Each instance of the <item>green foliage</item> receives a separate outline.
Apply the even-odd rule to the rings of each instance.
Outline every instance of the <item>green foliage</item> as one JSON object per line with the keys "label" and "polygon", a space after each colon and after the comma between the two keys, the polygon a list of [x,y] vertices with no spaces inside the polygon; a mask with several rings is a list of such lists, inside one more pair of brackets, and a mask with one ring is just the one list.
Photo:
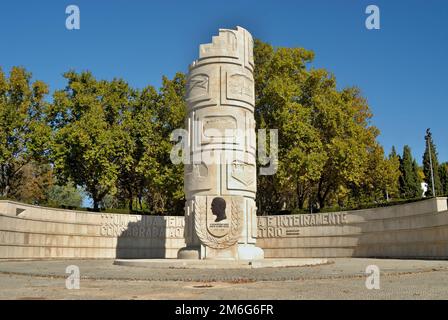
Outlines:
{"label": "green foliage", "polygon": [[442,163],[439,167],[439,175],[442,187],[441,192],[442,195],[448,196],[448,162],[444,162],[446,163]]}
{"label": "green foliage", "polygon": [[397,158],[389,159],[384,158],[383,151],[376,140],[379,130],[369,124],[372,115],[366,102],[357,88],[336,89],[336,77],[322,69],[307,69],[306,65],[311,62],[314,56],[313,52],[300,48],[275,48],[257,39],[254,50],[255,64],[256,108],[255,112],[258,128],[279,129],[279,168],[276,176],[258,176],[258,209],[269,212],[296,206],[301,209],[307,201],[310,206],[316,202],[320,208],[335,202],[345,202],[364,197],[375,198],[377,193],[396,192],[398,171]]}
{"label": "green foliage", "polygon": [[17,201],[38,205],[45,204],[48,202],[48,191],[53,185],[54,181],[53,180],[52,169],[49,163],[32,161],[23,166],[21,170],[11,179],[11,188],[9,193],[9,197]]}
{"label": "green foliage", "polygon": [[430,197],[433,196],[433,185],[431,175],[431,160],[432,162],[433,176],[434,180],[434,184],[435,196],[442,194],[443,190],[441,182],[439,175],[439,165],[437,151],[430,132],[428,128],[425,136],[426,146],[425,151],[423,157],[423,172],[425,177],[425,181],[428,185],[428,189],[425,195]]}
{"label": "green foliage", "polygon": [[405,145],[403,150],[403,154],[400,160],[400,169],[399,188],[401,197],[406,198],[415,198],[422,195],[421,183],[418,172],[418,166],[415,160],[412,156],[411,150],[409,146]]}
{"label": "green foliage", "polygon": [[47,119],[53,129],[52,157],[55,173],[62,182],[71,181],[84,188],[93,201],[95,210],[104,207],[127,206],[131,212],[137,202],[137,206],[155,213],[173,213],[183,208],[183,165],[172,165],[169,155],[172,145],[169,139],[172,130],[182,127],[185,114],[184,92],[185,84],[185,76],[179,72],[172,81],[165,77],[160,92],[149,86],[141,90],[133,90],[122,79],[115,79],[111,81],[97,80],[89,72],[77,73],[71,71],[64,74],[68,82],[67,87],[54,93],[54,102],[51,107]]}
{"label": "green foliage", "polygon": [[83,195],[81,191],[77,188],[70,184],[61,186],[59,185],[54,185],[49,189],[48,194],[48,205],[53,206],[71,208],[77,208],[81,207],[82,203]]}
{"label": "green foliage", "polygon": [[186,83],[186,79],[185,75],[181,73],[177,73],[171,81],[163,76],[163,82],[160,90],[156,116],[155,127],[155,132],[157,132],[157,137],[152,141],[157,147],[151,161],[145,161],[142,167],[142,172],[144,172],[149,181],[148,190],[146,197],[150,211],[155,213],[176,214],[183,213],[184,201],[183,182],[184,164],[173,165],[170,159],[170,152],[174,144],[170,140],[170,136],[174,129],[184,128],[184,121],[186,114],[186,105],[184,100]]}
{"label": "green foliage", "polygon": [[115,194],[118,176],[120,172],[120,168],[128,166],[132,160],[127,151],[130,140],[129,134],[121,128],[121,116],[129,105],[133,93],[125,81],[117,78],[110,82],[98,81],[88,72],[78,73],[71,71],[63,75],[68,81],[67,88],[54,92],[54,102],[49,113],[49,122],[53,125],[54,133],[52,152],[52,156],[55,171],[59,179],[64,182],[71,180],[77,185],[83,187],[93,200],[94,204],[94,209],[98,209],[100,202],[107,193]]}
{"label": "green foliage", "polygon": [[[149,176],[149,172],[145,169],[153,166],[152,170],[157,170],[158,163],[155,156],[160,152],[158,142],[160,139],[156,126],[157,120],[157,110],[159,97],[156,91],[153,87],[149,86],[141,91],[135,91],[134,98],[127,108],[123,111],[120,130],[126,133],[127,137],[126,142],[126,157],[128,160],[125,166],[121,167],[118,177],[118,198],[122,203],[127,202],[128,208],[132,211],[134,197],[138,197],[141,206],[143,195],[148,192]],[[109,204],[105,207],[109,207],[113,205],[113,201],[109,200]]]}
{"label": "green foliage", "polygon": [[48,91],[47,85],[40,81],[31,82],[31,74],[27,72],[24,68],[17,67],[13,67],[10,72],[8,79],[0,68],[0,196],[6,197],[11,196],[11,189],[13,181],[18,180],[18,176],[28,163],[34,160],[42,159],[46,154],[50,129],[43,120],[43,115],[47,106],[44,98]]}
{"label": "green foliage", "polygon": [[399,171],[400,165],[400,158],[397,154],[394,145],[388,158],[385,162],[385,167],[382,171],[382,177],[379,179],[384,182],[384,186],[388,193],[388,196],[395,198],[399,198],[399,185],[400,169]]}
{"label": "green foliage", "polygon": [[[79,207],[82,202],[81,188],[93,199],[94,210],[104,210],[108,212],[183,215],[184,200],[183,185],[183,164],[171,164],[170,153],[174,143],[169,139],[172,131],[183,127],[186,113],[185,96],[186,76],[178,72],[172,80],[164,77],[159,91],[149,85],[142,89],[131,88],[123,79],[98,80],[89,72],[68,72],[64,74],[67,84],[65,88],[54,92],[52,104],[44,101],[48,91],[47,86],[38,80],[31,84],[31,75],[22,68],[12,68],[8,79],[0,69],[0,197],[9,197],[31,203],[70,207]],[[314,58],[314,52],[301,48],[275,48],[257,39],[254,50],[255,67],[255,116],[258,129],[279,129],[279,160],[277,174],[269,176],[257,176],[257,204],[259,213],[327,211],[384,205],[410,198],[421,198],[420,182],[424,179],[428,182],[428,149],[425,153],[423,170],[419,168],[406,145],[401,158],[394,149],[387,158],[377,139],[380,130],[371,125],[372,114],[366,100],[357,87],[338,89],[335,76],[324,69],[315,69],[308,67]],[[430,138],[438,194],[448,193],[448,163],[438,165],[436,148]]]}

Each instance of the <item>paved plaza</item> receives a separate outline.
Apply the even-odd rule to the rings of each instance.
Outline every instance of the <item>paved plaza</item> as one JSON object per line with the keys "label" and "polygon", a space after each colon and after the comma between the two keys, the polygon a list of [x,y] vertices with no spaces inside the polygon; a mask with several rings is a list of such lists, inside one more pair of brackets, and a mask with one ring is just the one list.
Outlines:
{"label": "paved plaza", "polygon": [[[329,259],[327,264],[315,266],[273,268],[241,269],[177,269],[118,266],[113,264],[113,260],[19,261],[0,261],[0,299],[193,299],[197,300],[204,299],[448,299],[448,261],[365,259]],[[366,289],[366,267],[370,265],[376,265],[380,270],[380,289]],[[80,271],[80,289],[66,289],[66,268],[70,265],[78,266]]]}

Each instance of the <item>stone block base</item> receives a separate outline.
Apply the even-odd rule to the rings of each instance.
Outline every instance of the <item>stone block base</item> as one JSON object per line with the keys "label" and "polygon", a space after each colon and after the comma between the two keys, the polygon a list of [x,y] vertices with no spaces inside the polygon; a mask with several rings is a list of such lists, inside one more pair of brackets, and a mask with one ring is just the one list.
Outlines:
{"label": "stone block base", "polygon": [[214,260],[238,260],[238,249],[237,245],[234,245],[227,248],[221,249],[216,249],[204,246],[201,246],[201,259]]}
{"label": "stone block base", "polygon": [[194,259],[199,260],[200,258],[200,248],[188,247],[184,247],[179,250],[177,256],[178,259],[187,259],[191,260]]}
{"label": "stone block base", "polygon": [[238,248],[238,259],[241,260],[257,260],[264,259],[264,251],[260,248],[253,245],[239,245]]}
{"label": "stone block base", "polygon": [[201,248],[195,247],[186,247],[182,248],[178,251],[177,258],[180,259],[197,260],[201,259],[214,260],[260,260],[264,259],[264,251],[260,248],[253,245],[243,244],[239,244],[223,249],[215,249],[204,246],[201,246]]}

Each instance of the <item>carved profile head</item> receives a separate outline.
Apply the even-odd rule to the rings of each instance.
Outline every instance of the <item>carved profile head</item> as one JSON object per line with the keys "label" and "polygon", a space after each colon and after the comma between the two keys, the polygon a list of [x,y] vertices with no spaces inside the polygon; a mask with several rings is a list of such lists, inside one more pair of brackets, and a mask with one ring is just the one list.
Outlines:
{"label": "carved profile head", "polygon": [[214,216],[215,214],[216,218],[215,222],[219,222],[223,220],[227,219],[225,212],[226,208],[226,203],[224,199],[219,197],[215,197],[217,198],[214,198],[211,204],[211,209]]}

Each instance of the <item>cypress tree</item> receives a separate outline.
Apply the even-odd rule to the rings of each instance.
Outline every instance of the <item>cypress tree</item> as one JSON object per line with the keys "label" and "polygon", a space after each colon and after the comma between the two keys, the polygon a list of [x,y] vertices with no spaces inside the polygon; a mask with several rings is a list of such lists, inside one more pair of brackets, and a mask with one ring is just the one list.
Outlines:
{"label": "cypress tree", "polygon": [[[431,165],[431,161],[432,161],[435,195],[440,195],[442,192],[442,186],[439,175],[439,165],[438,163],[436,147],[433,141],[432,136],[430,129],[427,129],[425,137],[426,145],[425,151],[423,157],[423,170],[425,178],[425,181],[428,185],[428,189],[425,196],[434,196],[432,190]],[[429,150],[431,152],[431,156],[430,154]]]}
{"label": "cypress tree", "polygon": [[389,159],[390,159],[394,158],[398,156],[396,150],[395,146],[392,146],[392,147],[391,151],[389,155]]}
{"label": "cypress tree", "polygon": [[446,163],[442,163],[439,167],[439,174],[442,187],[442,195],[448,195],[448,162],[444,162]]}
{"label": "cypress tree", "polygon": [[423,181],[421,176],[420,173],[421,168],[418,165],[416,160],[414,158],[413,161],[413,176],[415,177],[416,185],[415,189],[416,195],[416,197],[424,197],[422,185]]}
{"label": "cypress tree", "polygon": [[411,150],[409,146],[405,145],[403,151],[403,155],[400,159],[400,171],[399,186],[400,194],[402,198],[415,198],[421,196],[422,191],[420,182],[418,176],[418,167],[415,161],[412,156]]}

